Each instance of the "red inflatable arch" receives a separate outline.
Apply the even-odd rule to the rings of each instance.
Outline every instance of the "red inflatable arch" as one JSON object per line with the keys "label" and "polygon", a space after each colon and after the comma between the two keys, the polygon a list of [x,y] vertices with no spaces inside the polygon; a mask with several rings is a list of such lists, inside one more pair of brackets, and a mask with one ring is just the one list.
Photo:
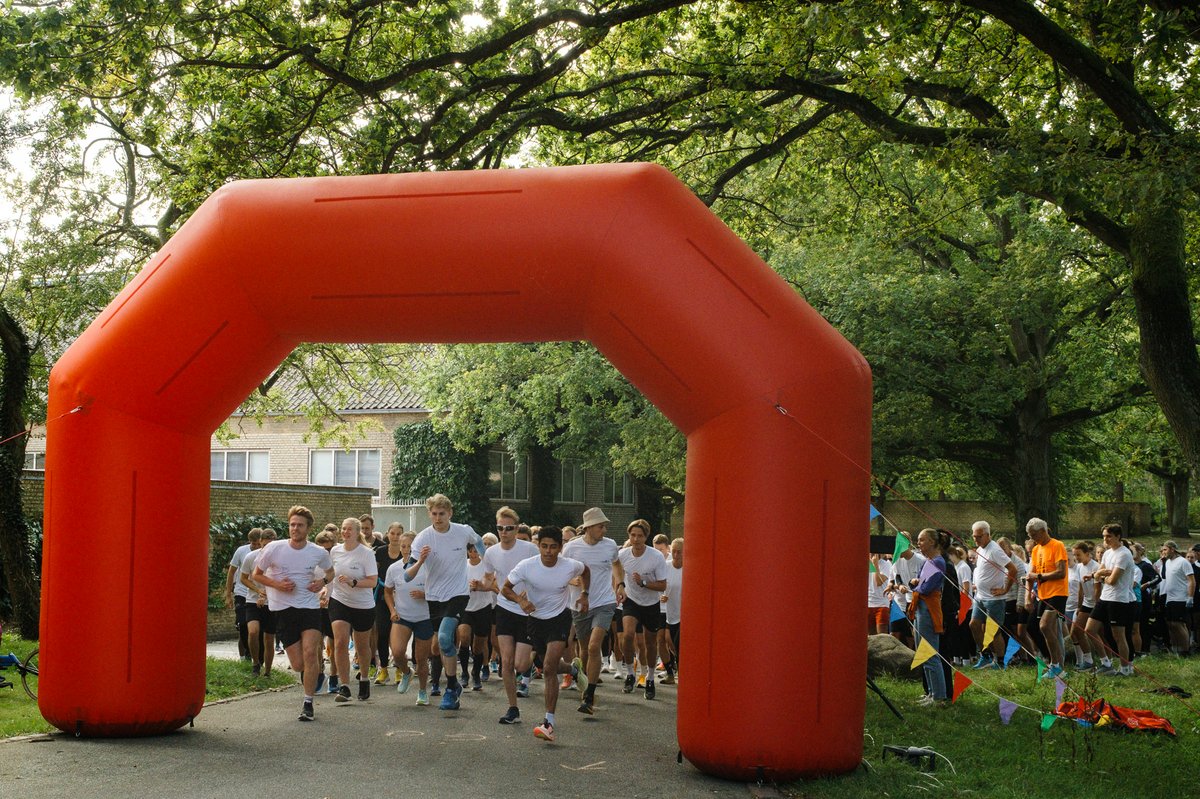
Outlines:
{"label": "red inflatable arch", "polygon": [[[869,463],[870,373],[862,357],[669,172],[647,164],[239,182],[215,193],[57,362],[51,380],[45,503],[40,708],[62,730],[100,736],[150,735],[178,728],[200,712],[204,694],[210,434],[299,342],[471,342],[587,339],[687,435],[686,572],[687,672],[679,690],[677,734],[683,755],[704,772],[736,779],[782,779],[852,770],[860,762],[865,691],[863,575],[868,481],[858,465]],[[749,693],[727,681],[747,668]]]}

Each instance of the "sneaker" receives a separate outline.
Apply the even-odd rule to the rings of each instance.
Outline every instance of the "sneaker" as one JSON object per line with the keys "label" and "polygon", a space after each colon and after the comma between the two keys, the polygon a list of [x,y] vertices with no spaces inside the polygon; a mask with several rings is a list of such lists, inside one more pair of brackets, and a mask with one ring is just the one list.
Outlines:
{"label": "sneaker", "polygon": [[485,663],[481,666],[480,677],[481,681],[486,683],[489,680],[491,671],[489,663]]}
{"label": "sneaker", "polygon": [[568,674],[563,676],[560,686],[560,690],[566,690],[572,688],[573,684],[572,675]]}
{"label": "sneaker", "polygon": [[302,706],[302,709],[298,717],[298,720],[304,722],[310,722],[314,720],[314,712],[313,703],[310,701],[305,701]]}
{"label": "sneaker", "polygon": [[631,673],[626,676],[623,689],[624,693],[631,694],[636,686],[636,677]]}
{"label": "sneaker", "polygon": [[510,725],[520,723],[521,719],[518,707],[513,706],[508,709],[507,713],[498,720],[500,724]]}
{"label": "sneaker", "polygon": [[418,689],[417,697],[415,704],[419,706],[427,706],[429,703],[428,692],[424,689]]}
{"label": "sneaker", "polygon": [[601,673],[612,673],[611,658],[604,658],[602,662]]}
{"label": "sneaker", "polygon": [[587,673],[583,668],[583,658],[575,658],[571,663],[571,676],[575,678],[575,688],[582,694],[587,693],[588,685],[588,678]]}
{"label": "sneaker", "polygon": [[370,697],[371,682],[367,680],[360,680],[359,682],[358,701],[367,701]]}
{"label": "sneaker", "polygon": [[656,692],[655,681],[652,677],[646,681],[644,693],[644,698],[647,700],[654,700]]}
{"label": "sneaker", "polygon": [[917,700],[917,704],[920,706],[926,707],[934,705],[937,701],[932,694],[928,694]]}
{"label": "sneaker", "polygon": [[669,672],[662,678],[662,684],[667,685],[672,685],[676,683],[676,679],[674,673]]}
{"label": "sneaker", "polygon": [[339,686],[335,700],[337,702],[348,702],[352,700],[351,691],[348,685],[343,684]]}
{"label": "sneaker", "polygon": [[594,707],[592,703],[585,699],[581,703],[577,709],[578,712],[590,715],[594,715]]}
{"label": "sneaker", "polygon": [[523,680],[517,685],[516,696],[519,698],[528,698],[529,694],[529,683]]}
{"label": "sneaker", "polygon": [[1058,665],[1051,665],[1043,675],[1043,679],[1047,680],[1051,680],[1063,674],[1063,668]]}
{"label": "sneaker", "polygon": [[1110,666],[1098,670],[1096,673],[1099,676],[1103,676],[1107,677],[1116,676],[1119,674],[1119,670]]}
{"label": "sneaker", "polygon": [[553,727],[548,720],[543,720],[542,724],[535,727],[533,733],[535,737],[552,742],[555,740]]}
{"label": "sneaker", "polygon": [[481,677],[478,677],[473,680],[472,690],[477,692],[482,690],[482,682]]}
{"label": "sneaker", "polygon": [[376,685],[387,685],[389,678],[389,670],[385,667],[380,667],[377,672],[374,681]]}
{"label": "sneaker", "polygon": [[1076,672],[1089,672],[1094,670],[1094,663],[1090,660],[1084,660],[1077,664],[1075,668]]}
{"label": "sneaker", "polygon": [[402,674],[397,681],[396,686],[397,693],[404,694],[409,690],[413,674],[410,668],[410,670]]}
{"label": "sneaker", "polygon": [[456,710],[460,708],[460,702],[458,697],[461,693],[461,686],[452,688],[448,686],[440,704],[440,709],[445,710]]}
{"label": "sneaker", "polygon": [[261,664],[257,663],[252,664],[252,676],[256,678],[260,676],[261,672]]}
{"label": "sneaker", "polygon": [[429,691],[429,695],[432,697],[437,697],[442,696],[442,692],[439,685],[435,683]]}
{"label": "sneaker", "polygon": [[330,675],[327,687],[327,693],[332,695],[338,693],[339,687],[339,678],[335,675]]}
{"label": "sneaker", "polygon": [[992,655],[984,653],[979,656],[979,657],[972,666],[973,669],[983,669],[990,665],[993,661]]}

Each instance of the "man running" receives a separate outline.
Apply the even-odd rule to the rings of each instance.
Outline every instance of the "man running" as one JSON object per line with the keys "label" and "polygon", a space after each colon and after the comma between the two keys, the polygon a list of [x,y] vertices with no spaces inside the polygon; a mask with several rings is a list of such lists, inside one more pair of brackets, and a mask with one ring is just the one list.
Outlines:
{"label": "man running", "polygon": [[620,551],[619,558],[625,580],[618,583],[617,590],[618,599],[623,601],[624,653],[629,670],[624,687],[625,693],[633,693],[637,678],[633,664],[636,632],[639,625],[645,630],[645,666],[647,670],[644,694],[645,700],[655,699],[655,667],[658,658],[657,633],[661,624],[660,597],[666,586],[666,562],[658,551],[645,546],[651,532],[649,522],[637,518],[627,527],[629,547]]}
{"label": "man running", "polygon": [[559,689],[557,678],[560,666],[565,666],[587,691],[587,679],[579,667],[579,660],[568,664],[563,657],[572,622],[571,610],[569,606],[570,584],[578,575],[582,581],[582,593],[577,605],[580,612],[587,613],[590,576],[589,567],[578,561],[560,556],[562,545],[562,530],[553,526],[543,526],[539,533],[539,556],[521,561],[505,580],[500,594],[518,605],[528,616],[528,635],[535,649],[543,654],[545,720],[533,730],[535,737],[549,741],[555,741],[555,712]]}
{"label": "man running", "polygon": [[500,543],[487,549],[484,555],[485,575],[489,587],[498,594],[495,612],[495,624],[501,663],[501,674],[508,701],[508,709],[498,722],[502,724],[515,724],[521,720],[516,698],[522,694],[527,696],[527,684],[518,692],[516,672],[523,672],[530,667],[532,650],[528,635],[527,614],[515,600],[510,600],[501,593],[503,582],[520,561],[539,556],[539,548],[528,541],[518,539],[519,517],[514,510],[506,506],[496,512],[496,528]]}
{"label": "man running", "polygon": [[1031,590],[1036,588],[1038,600],[1036,614],[1040,630],[1044,639],[1050,664],[1043,678],[1051,680],[1063,673],[1064,653],[1059,620],[1065,618],[1066,602],[1069,591],[1067,571],[1067,551],[1062,542],[1050,536],[1047,523],[1043,520],[1035,517],[1027,521],[1026,530],[1034,545],[1030,553],[1030,570],[1026,579]]}
{"label": "man running", "polygon": [[619,579],[614,579],[614,564],[620,569],[618,556],[619,548],[615,541],[606,537],[608,519],[600,508],[590,508],[584,512],[578,535],[565,545],[562,552],[563,556],[579,561],[588,566],[591,576],[591,594],[585,611],[574,611],[573,620],[588,684],[577,711],[591,715],[594,713],[595,692],[602,664],[602,647],[616,610],[617,600],[615,586]]}
{"label": "man running", "polygon": [[447,687],[439,708],[445,710],[459,709],[462,687],[457,678],[457,629],[465,612],[469,597],[467,546],[472,543],[480,553],[484,550],[482,539],[470,526],[452,522],[453,505],[445,495],[435,494],[425,501],[431,525],[420,532],[412,544],[418,561],[406,570],[407,579],[411,580],[424,568],[427,582],[426,594],[431,618],[437,631],[433,655],[440,656],[444,672],[447,676]]}
{"label": "man running", "polygon": [[[289,511],[289,532],[287,540],[275,541],[263,547],[255,565],[253,579],[266,587],[269,608],[275,613],[277,635],[284,648],[293,669],[301,674],[304,694],[299,721],[313,721],[313,699],[317,684],[321,643],[320,601],[318,592],[333,579],[334,573],[331,557],[326,550],[306,538],[314,520],[312,513],[304,506],[294,506]],[[314,578],[314,571],[319,568],[324,572],[323,578]]]}

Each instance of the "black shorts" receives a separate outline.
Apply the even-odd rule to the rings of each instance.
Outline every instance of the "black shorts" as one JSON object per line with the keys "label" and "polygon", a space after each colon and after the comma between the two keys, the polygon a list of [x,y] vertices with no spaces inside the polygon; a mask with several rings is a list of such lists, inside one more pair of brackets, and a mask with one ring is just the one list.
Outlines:
{"label": "black shorts", "polygon": [[529,644],[528,629],[528,616],[512,612],[500,606],[495,607],[495,624],[498,637],[505,636],[512,637],[517,644]]}
{"label": "black shorts", "polygon": [[1118,627],[1130,627],[1137,619],[1137,612],[1136,603],[1126,603],[1103,600],[1099,600],[1096,605],[1091,618],[1103,623]]}
{"label": "black shorts", "polygon": [[661,612],[658,604],[647,606],[640,605],[627,598],[625,599],[623,611],[625,618],[633,617],[638,620],[639,626],[650,632],[656,632],[665,621],[665,615]]}
{"label": "black shorts", "polygon": [[398,621],[389,622],[393,625],[397,625],[407,627],[412,633],[415,638],[420,641],[426,641],[432,639],[434,631],[430,620],[426,619],[415,621],[406,620],[402,618]]}
{"label": "black shorts", "polygon": [[1192,609],[1188,607],[1186,601],[1170,601],[1165,603],[1165,618],[1167,622],[1186,623],[1190,621],[1192,613]]}
{"label": "black shorts", "polygon": [[570,609],[566,609],[561,613],[551,619],[539,619],[531,616],[527,618],[527,624],[528,636],[535,650],[539,652],[544,652],[548,644],[554,642],[561,642],[565,643],[568,639],[572,626],[572,617]]}
{"label": "black shorts", "polygon": [[287,607],[274,612],[276,623],[277,636],[282,645],[286,648],[300,641],[304,631],[309,630],[320,632],[320,608],[297,608]]}
{"label": "black shorts", "polygon": [[330,598],[328,610],[330,620],[348,622],[355,632],[368,632],[375,627],[375,608],[352,608],[337,600]]}
{"label": "black shorts", "polygon": [[234,595],[234,602],[235,626],[238,630],[243,630],[246,623],[246,598],[239,595]]}
{"label": "black shorts", "polygon": [[323,637],[333,638],[332,623],[328,608],[321,608],[321,630]]}
{"label": "black shorts", "polygon": [[1035,618],[1039,622],[1042,617],[1047,610],[1053,610],[1057,616],[1065,617],[1067,597],[1064,595],[1038,600],[1036,609]]}
{"label": "black shorts", "polygon": [[431,622],[437,631],[443,618],[453,618],[457,625],[464,615],[469,596],[465,594],[443,601],[428,601]]}
{"label": "black shorts", "polygon": [[[1017,625],[1020,617],[1018,613],[1016,600],[1007,600],[1005,603],[1005,618],[1002,626],[1008,631],[1015,631]],[[1020,623],[1025,623],[1021,619]]]}
{"label": "black shorts", "polygon": [[276,630],[276,621],[275,614],[265,605],[260,606],[255,602],[247,602],[245,606],[246,618],[247,625],[251,622],[258,622],[260,626],[260,632],[272,635],[274,635]]}
{"label": "black shorts", "polygon": [[474,611],[465,611],[459,624],[465,624],[470,626],[474,637],[489,638],[495,619],[494,608],[490,605]]}

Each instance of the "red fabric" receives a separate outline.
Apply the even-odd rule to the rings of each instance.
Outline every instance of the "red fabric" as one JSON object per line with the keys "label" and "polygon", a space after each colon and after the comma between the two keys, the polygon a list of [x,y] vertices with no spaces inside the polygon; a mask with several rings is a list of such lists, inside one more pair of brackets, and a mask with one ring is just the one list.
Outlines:
{"label": "red fabric", "polygon": [[1148,710],[1139,710],[1114,706],[1102,699],[1090,702],[1082,699],[1073,702],[1062,702],[1055,713],[1060,716],[1085,721],[1098,726],[1105,719],[1110,724],[1137,731],[1163,731],[1175,737],[1176,731],[1168,720]]}
{"label": "red fabric", "polygon": [[965,622],[971,610],[973,602],[969,596],[964,592],[960,592],[960,603],[957,620],[960,625]]}
{"label": "red fabric", "polygon": [[955,671],[954,678],[953,692],[951,702],[955,702],[959,697],[969,686],[973,684],[971,680],[963,673]]}

